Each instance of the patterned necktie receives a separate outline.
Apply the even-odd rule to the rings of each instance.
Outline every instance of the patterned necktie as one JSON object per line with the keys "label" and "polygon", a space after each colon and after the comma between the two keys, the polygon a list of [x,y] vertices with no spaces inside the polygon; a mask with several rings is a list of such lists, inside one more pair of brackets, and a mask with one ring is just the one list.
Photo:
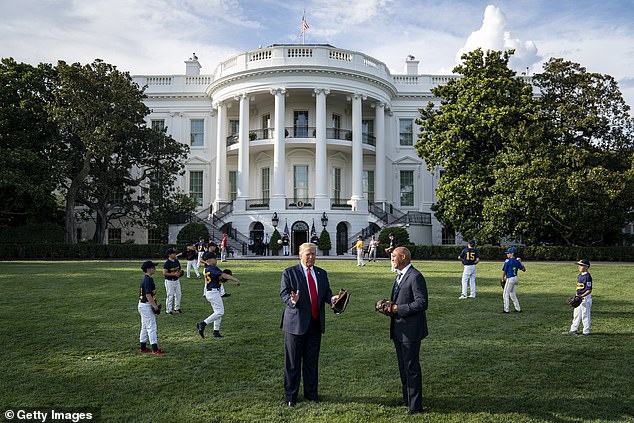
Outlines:
{"label": "patterned necktie", "polygon": [[317,292],[316,285],[311,272],[311,267],[307,267],[307,273],[308,283],[311,301],[311,315],[313,319],[316,319],[319,315],[317,300]]}

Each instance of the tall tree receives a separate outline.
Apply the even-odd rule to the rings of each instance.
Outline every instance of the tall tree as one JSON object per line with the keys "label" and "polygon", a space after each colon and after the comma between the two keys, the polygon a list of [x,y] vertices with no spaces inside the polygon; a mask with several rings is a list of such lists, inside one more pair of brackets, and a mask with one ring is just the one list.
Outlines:
{"label": "tall tree", "polygon": [[57,166],[60,156],[57,128],[47,117],[46,108],[51,99],[55,70],[51,65],[43,64],[36,66],[17,62],[11,58],[3,58],[0,63],[0,155],[2,162],[0,169],[0,221],[14,225],[23,224],[30,220],[49,220],[56,215],[57,206],[53,192],[59,179],[60,171]]}
{"label": "tall tree", "polygon": [[71,152],[67,161],[67,179],[64,185],[66,196],[65,238],[68,243],[76,243],[76,207],[82,204],[96,221],[95,241],[103,242],[109,219],[127,216],[133,221],[141,218],[144,209],[149,207],[148,200],[139,198],[141,184],[149,184],[150,176],[155,173],[174,173],[181,170],[189,148],[177,142],[163,132],[147,128],[144,118],[150,112],[143,102],[145,95],[133,81],[128,73],[119,71],[116,67],[96,59],[92,64],[83,66],[77,63],[69,65],[62,61],[58,62],[57,69],[59,77],[54,101],[50,110],[52,118],[61,129],[61,133]]}
{"label": "tall tree", "polygon": [[[537,143],[523,146],[525,162],[503,169],[497,175],[497,183],[487,204],[493,220],[504,222],[508,232],[523,237],[529,242],[546,242],[558,244],[590,245],[615,244],[621,242],[623,225],[632,221],[634,209],[634,138],[633,123],[616,82],[611,76],[588,72],[579,64],[554,57],[545,64],[543,73],[534,76],[533,81],[540,92],[536,99],[540,109],[541,135]],[[525,218],[515,223],[507,217],[512,209],[521,208]]]}
{"label": "tall tree", "polygon": [[442,166],[442,173],[436,193],[437,201],[433,208],[442,225],[451,226],[468,238],[476,237],[481,240],[494,241],[498,235],[487,224],[484,214],[484,199],[490,195],[491,187],[496,183],[495,170],[523,160],[516,147],[534,136],[534,124],[537,114],[537,109],[532,99],[532,88],[507,67],[512,51],[502,52],[477,50],[462,55],[462,63],[454,68],[453,72],[463,76],[458,79],[450,80],[446,85],[433,88],[432,93],[441,100],[439,107],[430,102],[426,108],[420,110],[421,115],[417,122],[421,127],[416,146],[419,156],[423,158],[430,170]]}

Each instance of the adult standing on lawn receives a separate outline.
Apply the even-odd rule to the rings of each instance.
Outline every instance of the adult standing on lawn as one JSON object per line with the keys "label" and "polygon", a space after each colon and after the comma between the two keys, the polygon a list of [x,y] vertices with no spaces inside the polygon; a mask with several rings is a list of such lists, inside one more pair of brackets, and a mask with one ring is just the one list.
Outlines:
{"label": "adult standing on lawn", "polygon": [[421,342],[428,334],[426,311],[428,307],[428,293],[425,279],[421,273],[411,265],[411,253],[406,247],[397,247],[390,255],[398,274],[392,289],[390,307],[386,314],[390,316],[390,336],[395,346],[400,377],[402,384],[402,396],[404,405],[409,406],[408,414],[417,414],[423,412],[422,397],[422,372],[419,359]]}
{"label": "adult standing on lawn", "polygon": [[300,263],[287,268],[283,271],[281,281],[280,296],[285,305],[281,326],[284,332],[284,386],[286,402],[288,406],[294,407],[297,401],[301,376],[303,372],[304,392],[304,400],[318,402],[318,364],[321,340],[322,335],[325,331],[325,303],[331,304],[338,298],[332,294],[326,270],[314,266],[316,258],[317,245],[310,243],[305,243],[299,246]]}

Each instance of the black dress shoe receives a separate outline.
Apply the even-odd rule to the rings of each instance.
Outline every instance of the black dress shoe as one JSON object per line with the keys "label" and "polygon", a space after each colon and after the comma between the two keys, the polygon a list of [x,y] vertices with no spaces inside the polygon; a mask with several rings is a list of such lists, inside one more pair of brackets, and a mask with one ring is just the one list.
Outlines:
{"label": "black dress shoe", "polygon": [[287,406],[291,407],[295,407],[296,403],[292,401],[288,401],[287,404]]}
{"label": "black dress shoe", "polygon": [[407,414],[409,415],[420,414],[424,413],[424,410],[422,409],[418,409],[420,410],[409,410]]}

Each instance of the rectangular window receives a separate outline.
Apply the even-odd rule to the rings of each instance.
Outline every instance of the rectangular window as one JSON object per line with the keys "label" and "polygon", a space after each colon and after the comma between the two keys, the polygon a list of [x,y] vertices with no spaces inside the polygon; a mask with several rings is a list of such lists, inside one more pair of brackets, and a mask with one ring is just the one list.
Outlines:
{"label": "rectangular window", "polygon": [[165,120],[163,119],[158,119],[154,120],[155,119],[151,120],[151,128],[157,131],[162,132],[165,128]]}
{"label": "rectangular window", "polygon": [[121,228],[109,228],[108,231],[108,243],[111,244],[121,244]]}
{"label": "rectangular window", "polygon": [[374,186],[375,182],[374,175],[374,170],[364,170],[363,173],[363,182],[362,180],[363,188],[363,193],[365,198],[370,202],[374,202]]}
{"label": "rectangular window", "polygon": [[204,146],[204,119],[192,119],[190,123],[191,127],[191,146]]}
{"label": "rectangular window", "polygon": [[262,117],[262,122],[263,138],[266,139],[272,139],[273,137],[273,128],[271,128],[271,115],[269,114],[264,114]]}
{"label": "rectangular window", "polygon": [[413,119],[399,119],[399,126],[400,146],[413,146]]}
{"label": "rectangular window", "polygon": [[229,120],[229,135],[237,135],[239,131],[239,120]]}
{"label": "rectangular window", "polygon": [[341,198],[341,168],[333,168],[332,186],[333,190],[332,196],[334,204],[340,204]]}
{"label": "rectangular window", "polygon": [[414,171],[410,170],[401,170],[400,173],[400,205],[410,207],[414,206]]}
{"label": "rectangular window", "polygon": [[159,244],[163,243],[167,241],[167,239],[163,239],[162,233],[160,229],[156,228],[153,228],[148,230],[148,244]]}
{"label": "rectangular window", "polygon": [[190,175],[189,194],[191,198],[195,200],[198,206],[203,206],[203,171],[190,171]]}
{"label": "rectangular window", "polygon": [[308,138],[308,111],[294,111],[294,138]]}
{"label": "rectangular window", "polygon": [[229,184],[230,196],[230,200],[233,201],[237,198],[237,171],[229,171]]}
{"label": "rectangular window", "polygon": [[374,126],[374,120],[362,120],[362,142],[371,145],[375,145]]}
{"label": "rectangular window", "polygon": [[262,199],[267,201],[268,203],[268,201],[270,197],[270,168],[266,167],[268,168],[262,168],[261,173]]}
{"label": "rectangular window", "polygon": [[341,115],[332,113],[332,126],[334,130],[334,134],[333,138],[336,139],[342,139],[341,136]]}
{"label": "rectangular window", "polygon": [[295,165],[294,168],[294,201],[298,201],[300,200],[306,202],[308,199],[308,165]]}
{"label": "rectangular window", "polygon": [[449,227],[444,227],[443,225],[442,230],[442,244],[445,245],[455,245],[455,231],[453,228]]}

